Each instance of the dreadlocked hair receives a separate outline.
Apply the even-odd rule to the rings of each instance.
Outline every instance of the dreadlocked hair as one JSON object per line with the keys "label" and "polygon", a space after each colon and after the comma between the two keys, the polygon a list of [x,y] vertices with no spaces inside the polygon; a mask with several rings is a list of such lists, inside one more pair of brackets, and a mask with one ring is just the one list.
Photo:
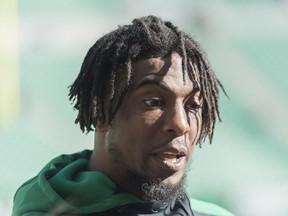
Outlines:
{"label": "dreadlocked hair", "polygon": [[[217,118],[221,121],[218,105],[219,93],[218,87],[222,88],[223,92],[226,94],[220,82],[215,75],[207,58],[205,53],[195,40],[168,21],[163,21],[160,17],[148,16],[132,20],[132,25],[124,25],[100,38],[89,50],[84,59],[79,75],[70,87],[69,100],[74,103],[74,108],[79,111],[75,123],[80,123],[80,127],[83,132],[88,132],[96,128],[97,123],[110,124],[132,82],[132,63],[138,60],[164,56],[176,52],[182,57],[182,67],[183,79],[185,83],[185,72],[190,78],[200,90],[203,96],[202,121],[203,121],[200,136],[198,141],[200,148],[207,135],[211,144],[215,123]],[[186,70],[193,65],[193,70]]]}

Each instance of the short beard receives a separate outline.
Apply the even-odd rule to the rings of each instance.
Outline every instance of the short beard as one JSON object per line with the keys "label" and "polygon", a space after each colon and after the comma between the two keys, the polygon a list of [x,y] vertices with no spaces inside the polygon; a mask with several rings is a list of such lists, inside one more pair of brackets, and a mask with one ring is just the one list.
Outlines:
{"label": "short beard", "polygon": [[168,202],[172,200],[178,199],[182,199],[185,195],[185,191],[184,187],[185,183],[185,174],[178,183],[175,184],[163,183],[163,179],[157,178],[153,179],[150,177],[141,175],[141,174],[132,168],[129,167],[124,161],[121,152],[114,143],[111,143],[111,146],[109,150],[113,157],[115,163],[119,163],[126,175],[127,180],[132,187],[136,189],[139,193],[139,198],[145,201],[154,203],[157,202]]}
{"label": "short beard", "polygon": [[172,200],[179,199],[183,199],[185,192],[184,186],[185,184],[185,176],[183,176],[181,180],[176,184],[163,183],[163,182],[160,178],[158,179],[152,179],[152,180],[148,177],[142,176],[138,173],[134,171],[128,170],[127,171],[127,175],[129,182],[133,184],[134,187],[138,188],[139,191],[141,191],[141,196],[140,198],[145,201],[154,203],[159,202],[169,202]]}

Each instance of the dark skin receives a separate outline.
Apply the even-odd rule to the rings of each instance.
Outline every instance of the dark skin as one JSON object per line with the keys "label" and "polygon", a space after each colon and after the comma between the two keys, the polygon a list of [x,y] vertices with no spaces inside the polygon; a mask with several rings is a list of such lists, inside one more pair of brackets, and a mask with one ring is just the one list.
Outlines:
{"label": "dark skin", "polygon": [[184,84],[181,62],[181,57],[176,53],[167,56],[143,60],[133,63],[133,84],[124,98],[121,105],[112,122],[109,126],[102,125],[98,125],[95,134],[95,147],[90,160],[89,166],[89,170],[102,172],[125,190],[141,198],[142,193],[141,189],[131,182],[127,176],[127,170],[132,170],[140,175],[145,177],[150,180],[159,179],[164,183],[173,185],[178,183],[183,178],[201,131],[202,119],[201,112],[202,98],[200,93],[186,73]]}

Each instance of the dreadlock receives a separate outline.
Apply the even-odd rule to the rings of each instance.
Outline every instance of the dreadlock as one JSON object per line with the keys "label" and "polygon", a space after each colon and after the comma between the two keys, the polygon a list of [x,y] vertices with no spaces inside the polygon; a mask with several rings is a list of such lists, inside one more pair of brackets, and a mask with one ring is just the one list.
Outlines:
{"label": "dreadlock", "polygon": [[[69,100],[75,103],[74,108],[79,111],[75,122],[80,124],[80,130],[89,132],[95,128],[97,123],[101,123],[110,124],[126,93],[132,81],[132,63],[138,60],[164,56],[176,52],[182,57],[182,67],[183,79],[185,83],[185,73],[188,73],[189,78],[195,83],[202,93],[203,97],[203,103],[202,116],[203,122],[200,137],[198,141],[200,148],[207,135],[211,144],[215,123],[217,118],[221,121],[218,105],[219,93],[218,87],[222,88],[223,92],[226,94],[220,82],[215,75],[210,65],[205,53],[195,40],[168,21],[164,21],[160,18],[153,16],[148,16],[133,20],[131,25],[120,26],[115,30],[105,35],[97,41],[89,50],[84,60],[78,77],[70,87]],[[191,68],[191,63],[198,70],[187,70],[188,67]]]}

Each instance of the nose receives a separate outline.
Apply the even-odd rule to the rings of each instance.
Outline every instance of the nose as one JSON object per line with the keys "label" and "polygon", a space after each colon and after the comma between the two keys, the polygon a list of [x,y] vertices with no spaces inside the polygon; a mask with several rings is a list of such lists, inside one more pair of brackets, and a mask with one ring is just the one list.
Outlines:
{"label": "nose", "polygon": [[164,131],[171,134],[176,137],[180,136],[188,132],[189,128],[189,121],[188,116],[185,109],[182,104],[181,105],[177,105],[171,109],[171,110],[167,115],[165,119]]}

